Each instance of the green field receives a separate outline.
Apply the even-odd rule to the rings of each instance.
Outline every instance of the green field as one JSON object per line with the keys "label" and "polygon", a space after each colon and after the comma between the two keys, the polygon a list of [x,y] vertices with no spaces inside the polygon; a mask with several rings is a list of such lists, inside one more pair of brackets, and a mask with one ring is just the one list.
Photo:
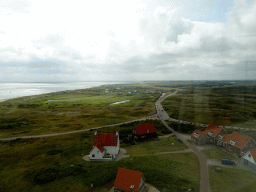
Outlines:
{"label": "green field", "polygon": [[228,152],[224,151],[219,148],[216,148],[212,149],[202,150],[202,152],[207,158],[208,159],[213,159],[221,161],[222,158],[227,158],[233,160],[231,159],[236,159],[238,158],[234,156],[229,154]]}
{"label": "green field", "polygon": [[[114,179],[117,173],[118,167],[122,167],[138,171],[142,171],[147,181],[154,186],[160,189],[167,188],[171,190],[182,190],[190,188],[197,191],[199,186],[199,176],[194,176],[199,174],[199,163],[197,157],[193,154],[180,154],[145,156],[132,156],[116,162],[89,162],[82,160],[83,155],[88,155],[93,145],[94,131],[45,138],[29,139],[19,139],[11,141],[1,142],[0,155],[1,168],[0,173],[0,191],[58,191],[103,191],[102,186]],[[118,126],[101,129],[101,132],[112,132],[119,131],[122,138],[133,128],[131,126]],[[175,150],[175,147],[179,148],[183,144],[176,143],[171,150]],[[163,144],[176,141],[164,139],[162,141]],[[167,148],[163,145],[158,146],[160,151]],[[134,146],[141,148],[142,143]],[[91,183],[95,186],[93,188],[89,187]],[[100,170],[100,174],[95,174]],[[127,143],[125,148],[128,149]],[[188,169],[189,166],[194,168]]]}
{"label": "green field", "polygon": [[[172,136],[156,141],[148,141],[136,143],[136,145],[132,145],[126,148],[127,150],[127,154],[130,155],[135,155],[152,154],[160,152],[180,151],[187,149],[189,148],[184,144],[184,143],[176,141],[176,136]],[[171,144],[174,143],[174,145]]]}
{"label": "green field", "polygon": [[241,191],[246,192],[250,192],[255,191],[256,185],[256,181],[255,183],[256,178],[256,174],[250,171],[246,170],[237,169],[231,168],[221,167],[221,172],[217,172],[216,170],[216,166],[209,166],[209,175],[211,191],[214,192],[239,192]]}
{"label": "green field", "polygon": [[[13,99],[0,103],[0,137],[14,137],[28,135],[36,135],[63,132],[67,131],[83,129],[107,125],[138,119],[141,117],[152,115],[156,113],[154,103],[162,93],[153,93],[155,94],[146,93],[147,90],[158,90],[158,88],[153,88],[144,83],[141,88],[136,84],[132,85],[108,85],[82,90],[68,91]],[[121,104],[111,105],[109,104],[130,99],[130,102]],[[108,89],[109,93],[105,93],[106,89]]]}
{"label": "green field", "polygon": [[256,90],[248,88],[248,90],[244,93],[245,86],[232,86],[230,87],[208,88],[204,87],[196,88],[187,88],[182,91],[179,91],[175,96],[169,97],[162,102],[164,108],[171,118],[183,120],[191,122],[202,123],[207,124],[230,125],[235,125],[246,122],[256,120]]}

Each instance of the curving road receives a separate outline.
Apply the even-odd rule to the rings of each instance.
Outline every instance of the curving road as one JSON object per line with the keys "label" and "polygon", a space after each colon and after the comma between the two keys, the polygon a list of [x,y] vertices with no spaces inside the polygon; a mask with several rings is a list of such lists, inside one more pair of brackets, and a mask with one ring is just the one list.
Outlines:
{"label": "curving road", "polygon": [[168,115],[164,110],[161,104],[162,101],[166,98],[177,93],[177,90],[175,93],[165,96],[160,97],[156,103],[155,103],[157,111],[158,116],[159,114],[160,119],[165,126],[170,130],[172,131],[174,135],[175,135],[185,143],[197,156],[199,160],[200,164],[200,192],[209,192],[210,190],[209,183],[209,179],[207,162],[207,158],[192,144],[188,142],[187,141],[182,135],[176,132],[170,127],[169,127],[165,121],[170,119]]}

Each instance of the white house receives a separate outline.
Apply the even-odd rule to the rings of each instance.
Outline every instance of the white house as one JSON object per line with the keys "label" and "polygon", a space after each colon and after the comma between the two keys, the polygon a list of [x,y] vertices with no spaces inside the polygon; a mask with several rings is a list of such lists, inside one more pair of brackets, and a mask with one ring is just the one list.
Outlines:
{"label": "white house", "polygon": [[117,154],[119,153],[119,148],[120,150],[119,143],[119,136],[118,132],[114,133],[105,133],[95,132],[94,144],[89,156],[90,158],[90,160],[101,160],[99,159],[105,160],[110,159],[110,157],[107,155],[111,155],[111,160],[112,159],[115,159]]}
{"label": "white house", "polygon": [[256,149],[251,149],[251,150],[247,152],[242,156],[241,160],[243,164],[248,166],[256,170]]}

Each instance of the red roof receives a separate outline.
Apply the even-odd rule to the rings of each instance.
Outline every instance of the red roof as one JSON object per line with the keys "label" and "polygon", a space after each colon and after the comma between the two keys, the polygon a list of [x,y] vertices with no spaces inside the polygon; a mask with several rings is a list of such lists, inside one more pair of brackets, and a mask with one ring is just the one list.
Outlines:
{"label": "red roof", "polygon": [[255,162],[256,162],[256,149],[251,149],[250,152]]}
{"label": "red roof", "polygon": [[102,145],[100,146],[117,146],[118,142],[118,135],[117,137],[116,133],[100,133],[98,132],[95,136],[94,140],[94,144],[93,144],[95,147],[97,143],[98,145],[98,143]]}
{"label": "red roof", "polygon": [[233,133],[227,136],[226,142],[230,143],[230,140],[234,141],[237,143],[234,145],[240,148],[244,148],[245,144],[252,138],[246,135],[240,135],[239,133],[235,132],[233,132]]}
{"label": "red roof", "polygon": [[103,146],[99,143],[98,144],[97,142],[96,147],[102,152],[105,150]]}
{"label": "red roof", "polygon": [[134,191],[138,191],[142,175],[142,172],[138,172],[136,171],[130,170],[123,168],[119,168],[117,174],[116,179],[114,185],[115,188],[118,188],[123,190],[130,191],[130,186],[133,185],[134,187]]}
{"label": "red roof", "polygon": [[[201,138],[204,134],[204,133],[196,129],[191,135],[191,137],[195,138],[196,140],[200,140]],[[196,133],[200,136],[198,138],[194,136],[194,133]]]}
{"label": "red roof", "polygon": [[210,124],[203,132],[207,134],[209,132],[213,132],[213,133],[212,137],[216,137],[218,134],[222,129],[221,127],[213,125],[214,124]]}
{"label": "red roof", "polygon": [[156,133],[156,129],[152,123],[144,123],[146,124],[141,124],[137,125],[135,129],[137,133],[137,135],[142,135],[147,133],[147,130],[149,130],[149,133]]}

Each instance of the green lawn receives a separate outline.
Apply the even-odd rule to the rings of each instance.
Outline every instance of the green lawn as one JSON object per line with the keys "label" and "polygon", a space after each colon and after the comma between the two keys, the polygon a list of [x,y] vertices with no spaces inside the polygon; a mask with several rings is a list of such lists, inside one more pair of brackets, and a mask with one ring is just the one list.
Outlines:
{"label": "green lawn", "polygon": [[211,191],[214,192],[243,192],[250,192],[255,191],[256,185],[256,174],[250,171],[246,170],[237,169],[231,168],[221,167],[221,172],[217,172],[216,170],[216,166],[209,166],[209,176]]}
{"label": "green lawn", "polygon": [[[160,152],[179,151],[181,151],[189,148],[184,144],[184,143],[176,141],[175,137],[169,137],[156,141],[150,141],[136,142],[136,145],[132,145],[128,147],[126,147],[127,153],[129,155],[135,155],[152,154]],[[174,145],[171,144],[174,143]]]}
{"label": "green lawn", "polygon": [[234,156],[229,154],[229,153],[224,151],[219,148],[213,148],[215,149],[211,149],[203,150],[202,153],[209,159],[213,159],[222,161],[220,160],[223,158],[227,158],[233,160],[231,159],[236,159],[238,158]]}

